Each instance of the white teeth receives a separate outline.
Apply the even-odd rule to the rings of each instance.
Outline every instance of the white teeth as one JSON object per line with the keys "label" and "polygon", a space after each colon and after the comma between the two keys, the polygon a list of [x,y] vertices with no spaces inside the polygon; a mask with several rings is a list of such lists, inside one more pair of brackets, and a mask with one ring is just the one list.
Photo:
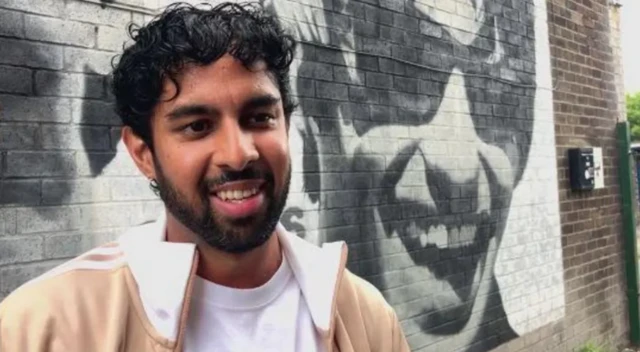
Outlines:
{"label": "white teeth", "polygon": [[237,190],[233,190],[219,191],[216,195],[223,200],[227,201],[228,200],[241,200],[249,197],[254,195],[259,192],[257,188],[251,188],[253,189]]}

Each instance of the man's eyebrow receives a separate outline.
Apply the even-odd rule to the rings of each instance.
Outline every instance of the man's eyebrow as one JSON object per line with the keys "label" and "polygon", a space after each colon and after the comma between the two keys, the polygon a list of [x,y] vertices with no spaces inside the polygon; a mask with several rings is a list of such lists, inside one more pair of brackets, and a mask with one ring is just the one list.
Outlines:
{"label": "man's eyebrow", "polygon": [[281,99],[273,95],[269,94],[264,95],[256,96],[249,99],[243,104],[243,110],[250,110],[259,108],[268,107],[275,105],[281,101]]}
{"label": "man's eyebrow", "polygon": [[194,104],[192,105],[187,105],[179,106],[170,112],[165,116],[170,120],[174,120],[190,116],[215,115],[219,114],[217,110],[208,106],[199,104]]}

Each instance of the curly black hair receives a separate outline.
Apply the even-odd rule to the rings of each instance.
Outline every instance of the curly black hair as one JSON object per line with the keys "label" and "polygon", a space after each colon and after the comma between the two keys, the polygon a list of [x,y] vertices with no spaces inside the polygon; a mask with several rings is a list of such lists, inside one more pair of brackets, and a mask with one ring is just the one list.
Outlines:
{"label": "curly black hair", "polygon": [[111,89],[115,98],[115,108],[124,125],[129,127],[153,149],[150,125],[150,118],[162,92],[164,79],[169,79],[176,85],[179,95],[180,88],[175,78],[186,64],[208,65],[227,53],[232,55],[247,67],[261,60],[265,62],[268,70],[276,80],[281,95],[287,124],[295,107],[290,91],[289,70],[296,47],[295,39],[286,32],[277,18],[255,3],[223,3],[214,7],[207,4],[196,6],[185,3],[177,3],[171,5],[145,26],[129,25],[128,32],[134,43],[125,49],[118,62],[113,68]]}

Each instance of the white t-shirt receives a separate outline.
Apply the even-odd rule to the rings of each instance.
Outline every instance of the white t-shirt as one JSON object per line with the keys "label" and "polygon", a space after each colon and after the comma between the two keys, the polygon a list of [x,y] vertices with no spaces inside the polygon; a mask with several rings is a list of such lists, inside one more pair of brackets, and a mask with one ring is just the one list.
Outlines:
{"label": "white t-shirt", "polygon": [[286,352],[291,351],[320,352],[319,340],[310,314],[297,282],[283,254],[282,264],[272,278],[261,287],[250,289],[235,289],[215,284],[199,277],[195,279],[189,318],[185,336],[185,352],[232,352],[271,351]]}

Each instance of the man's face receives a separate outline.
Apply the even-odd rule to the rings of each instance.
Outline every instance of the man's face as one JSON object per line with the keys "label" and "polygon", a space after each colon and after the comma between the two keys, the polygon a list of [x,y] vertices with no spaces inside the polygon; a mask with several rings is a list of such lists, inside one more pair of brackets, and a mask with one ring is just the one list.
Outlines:
{"label": "man's face", "polygon": [[163,93],[151,119],[155,176],[161,196],[169,212],[208,245],[229,252],[244,252],[263,244],[273,233],[287,198],[290,176],[290,163],[286,120],[278,87],[263,63],[259,62],[249,69],[229,54],[206,66],[187,65],[176,79],[180,88],[176,96],[176,84],[166,79]]}
{"label": "man's face", "polygon": [[[420,19],[420,34],[398,36],[386,29],[387,40],[365,39],[351,43],[345,38],[343,46],[376,53],[389,48],[396,60],[370,55],[346,55],[344,65],[355,65],[349,84],[349,103],[339,103],[334,110],[302,101],[303,112],[319,132],[314,137],[318,149],[321,189],[329,200],[336,189],[335,172],[341,173],[340,191],[357,209],[329,209],[321,212],[320,225],[338,227],[326,232],[329,240],[345,239],[358,244],[354,251],[373,243],[376,258],[367,251],[355,257],[352,269],[378,284],[405,319],[411,319],[424,332],[435,334],[455,334],[468,324],[474,310],[480,309],[475,300],[493,292],[480,292],[484,283],[491,283],[496,252],[503,233],[513,191],[525,167],[530,144],[532,117],[530,113],[535,96],[535,71],[532,33],[523,37],[520,47],[509,43],[515,35],[504,30],[508,26],[532,26],[533,15],[522,8],[522,23],[511,23],[491,1],[468,1],[457,9],[470,12],[462,22],[452,26],[447,11],[417,2],[407,2],[404,12]],[[342,165],[332,154],[337,152],[343,156]],[[340,134],[340,148],[335,146],[336,133]],[[353,224],[359,224],[360,235],[354,233]],[[404,40],[403,44],[390,44],[395,41]],[[522,28],[509,27],[515,33]],[[307,185],[316,182],[307,178]],[[378,26],[381,34],[386,27]]]}

